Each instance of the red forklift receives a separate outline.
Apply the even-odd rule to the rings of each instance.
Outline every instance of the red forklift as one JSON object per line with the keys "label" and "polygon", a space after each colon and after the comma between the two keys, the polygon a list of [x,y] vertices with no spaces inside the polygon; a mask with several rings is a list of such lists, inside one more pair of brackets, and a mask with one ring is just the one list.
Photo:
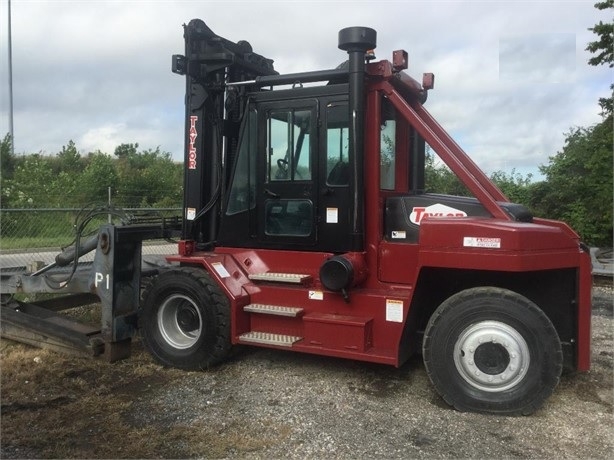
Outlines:
{"label": "red forklift", "polygon": [[[338,47],[348,53],[347,60],[335,69],[280,75],[274,70],[273,61],[253,52],[248,41],[231,42],[213,33],[202,20],[195,19],[184,25],[185,55],[173,55],[172,72],[186,77],[184,207],[177,255],[167,257],[167,264],[152,271],[140,268],[140,241],[162,234],[144,227],[105,226],[91,247],[116,255],[109,261],[94,264],[89,286],[108,307],[105,346],[128,342],[138,323],[146,347],[161,364],[186,369],[206,369],[225,360],[233,345],[255,346],[401,366],[414,354],[422,354],[429,379],[447,403],[459,410],[504,414],[531,414],[555,389],[563,369],[586,371],[590,365],[591,267],[589,251],[565,223],[536,218],[523,205],[511,203],[424,108],[428,90],[433,88],[434,76],[426,73],[420,83],[407,74],[408,54],[402,50],[393,52],[391,60],[375,60],[376,32],[368,27],[348,27],[338,33]],[[473,196],[461,197],[426,192],[425,153],[428,144]]]}

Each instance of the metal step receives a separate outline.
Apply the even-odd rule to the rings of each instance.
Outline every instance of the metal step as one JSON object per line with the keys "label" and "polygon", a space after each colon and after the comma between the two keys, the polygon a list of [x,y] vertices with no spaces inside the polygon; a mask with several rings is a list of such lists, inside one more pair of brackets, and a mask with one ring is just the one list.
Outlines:
{"label": "metal step", "polygon": [[247,343],[263,344],[286,347],[291,347],[296,342],[302,340],[302,337],[270,333],[253,331],[241,335],[239,338],[240,342]]}
{"label": "metal step", "polygon": [[260,304],[254,303],[256,304],[250,304],[244,307],[244,311],[248,312],[264,314],[280,316],[292,317],[296,317],[300,316],[303,312],[303,308],[296,307],[280,306],[272,305]]}
{"label": "metal step", "polygon": [[253,281],[264,281],[284,283],[295,284],[301,284],[306,282],[311,279],[311,275],[303,274],[282,273],[270,272],[265,272],[263,273],[257,273],[249,275],[249,279]]}

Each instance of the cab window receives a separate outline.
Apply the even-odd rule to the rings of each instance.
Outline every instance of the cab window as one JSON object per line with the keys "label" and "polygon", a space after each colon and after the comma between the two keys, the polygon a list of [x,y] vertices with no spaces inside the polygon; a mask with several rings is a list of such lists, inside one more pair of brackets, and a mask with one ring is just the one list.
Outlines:
{"label": "cab window", "polygon": [[395,190],[395,176],[397,145],[397,124],[397,113],[391,102],[383,96],[381,106],[380,131],[380,188],[383,190]]}
{"label": "cab window", "polygon": [[275,110],[270,112],[267,118],[267,182],[284,181],[302,181],[311,180],[312,175],[311,166],[311,148],[310,144],[311,112],[307,110],[295,110]]}
{"label": "cab window", "polygon": [[257,112],[254,110],[250,110],[242,131],[237,159],[227,207],[227,214],[232,215],[255,207],[256,203],[255,196],[257,130]]}
{"label": "cab window", "polygon": [[347,103],[332,103],[328,105],[326,115],[326,141],[327,153],[326,182],[328,186],[347,186],[349,183],[349,114]]}

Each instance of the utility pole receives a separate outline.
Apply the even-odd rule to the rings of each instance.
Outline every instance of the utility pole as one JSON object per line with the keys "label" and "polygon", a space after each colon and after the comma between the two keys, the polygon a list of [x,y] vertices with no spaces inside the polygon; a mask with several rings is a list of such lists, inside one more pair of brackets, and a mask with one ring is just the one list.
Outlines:
{"label": "utility pole", "polygon": [[14,150],[15,142],[13,124],[13,86],[12,63],[12,43],[11,20],[11,0],[8,0],[8,61],[9,83],[9,131],[11,142],[11,154],[14,155]]}

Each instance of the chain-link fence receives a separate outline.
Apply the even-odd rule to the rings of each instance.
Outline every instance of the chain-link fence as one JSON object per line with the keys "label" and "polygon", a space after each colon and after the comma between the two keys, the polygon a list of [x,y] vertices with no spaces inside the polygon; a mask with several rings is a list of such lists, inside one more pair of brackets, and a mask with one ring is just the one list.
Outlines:
{"label": "chain-link fence", "polygon": [[[81,238],[85,238],[96,233],[100,225],[110,222],[118,223],[123,222],[146,221],[167,219],[181,216],[181,208],[176,207],[160,208],[127,208],[121,209],[110,206],[100,206],[85,208],[22,208],[0,209],[0,269],[19,267],[25,267],[30,271],[35,271],[37,267],[51,263],[62,249],[73,245],[78,232]],[[607,250],[592,248],[593,270],[596,275],[612,276],[614,272],[611,247]],[[177,250],[176,244],[163,240],[148,240],[143,243],[143,255],[148,256],[175,254]],[[82,257],[83,261],[93,260],[93,252]],[[80,228],[87,219],[86,226]]]}
{"label": "chain-link fence", "polygon": [[[109,222],[120,223],[160,221],[181,215],[181,208],[137,208],[117,209],[109,206],[81,208],[20,208],[0,210],[0,268],[25,267],[51,263],[61,250],[72,245],[78,234],[81,240],[96,233],[100,225]],[[150,240],[143,244],[143,255],[172,254],[176,252],[176,245],[165,240]],[[83,256],[83,260],[92,260],[93,253]]]}

